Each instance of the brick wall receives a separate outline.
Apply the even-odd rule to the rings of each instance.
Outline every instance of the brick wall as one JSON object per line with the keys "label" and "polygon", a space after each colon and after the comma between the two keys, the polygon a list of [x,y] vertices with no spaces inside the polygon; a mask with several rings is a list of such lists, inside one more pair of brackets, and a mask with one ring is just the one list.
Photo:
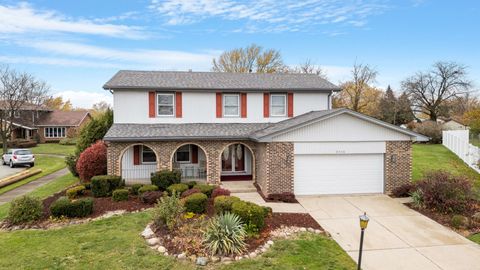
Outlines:
{"label": "brick wall", "polygon": [[411,183],[412,161],[412,143],[409,141],[386,141],[385,166],[385,193],[390,193],[394,188],[407,183]]}

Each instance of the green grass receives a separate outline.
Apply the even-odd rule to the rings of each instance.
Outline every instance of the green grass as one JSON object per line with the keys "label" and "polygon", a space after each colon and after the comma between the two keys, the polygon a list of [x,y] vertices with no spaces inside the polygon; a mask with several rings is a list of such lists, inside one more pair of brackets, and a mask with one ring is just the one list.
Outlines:
{"label": "green grass", "polygon": [[35,156],[35,167],[33,168],[38,168],[42,169],[42,172],[36,175],[27,178],[15,183],[2,188],[0,188],[0,195],[4,193],[33,181],[39,178],[52,173],[66,167],[64,160],[64,158],[47,156]]}
{"label": "green grass", "polygon": [[480,245],[480,233],[479,233],[472,235],[468,237],[470,240]]}
{"label": "green grass", "polygon": [[452,152],[442,145],[436,144],[434,145],[430,144],[413,144],[412,177],[413,181],[420,180],[424,175],[430,171],[439,170],[444,170],[456,175],[461,175],[469,177],[479,185],[480,185],[480,175],[468,166]]}
{"label": "green grass", "polygon": [[[28,194],[42,199],[43,199],[72,185],[78,182],[80,180],[71,174],[68,174],[63,176],[59,177],[52,181],[46,184],[39,187],[33,191]],[[10,203],[5,203],[7,204],[0,205],[0,220],[4,219],[7,216]]]}
{"label": "green grass", "polygon": [[[0,233],[0,250],[2,250],[2,260],[0,260],[0,268],[5,269],[147,269],[174,269],[179,270],[196,269],[192,263],[184,262],[178,262],[160,255],[146,246],[144,240],[138,235],[151,219],[149,212],[143,212],[121,216],[79,225],[74,225],[64,228],[45,231],[41,230],[31,230]],[[334,241],[321,236],[306,235],[297,240],[276,240],[275,247],[261,258],[243,261],[229,265],[214,267],[224,269],[355,269],[355,264],[349,257]],[[214,269],[210,265],[207,269]]]}
{"label": "green grass", "polygon": [[75,149],[75,145],[61,145],[57,143],[46,143],[42,144],[39,144],[35,147],[30,148],[34,154],[45,154],[60,155],[64,155],[73,154]]}

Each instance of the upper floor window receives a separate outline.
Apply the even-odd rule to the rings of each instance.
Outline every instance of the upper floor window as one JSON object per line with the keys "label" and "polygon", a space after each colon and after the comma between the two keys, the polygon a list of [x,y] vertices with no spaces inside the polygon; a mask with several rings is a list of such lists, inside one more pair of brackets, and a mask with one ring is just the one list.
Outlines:
{"label": "upper floor window", "polygon": [[44,132],[44,137],[47,138],[62,138],[66,137],[66,127],[45,127]]}
{"label": "upper floor window", "polygon": [[234,116],[238,117],[239,116],[240,108],[240,99],[238,94],[224,94],[223,97],[223,106],[224,116]]}
{"label": "upper floor window", "polygon": [[271,94],[271,103],[270,101],[271,106],[270,110],[271,112],[271,116],[286,116],[286,94]]}
{"label": "upper floor window", "polygon": [[169,94],[163,93],[158,93],[157,96],[158,116],[174,116],[174,94],[172,93],[167,93]]}

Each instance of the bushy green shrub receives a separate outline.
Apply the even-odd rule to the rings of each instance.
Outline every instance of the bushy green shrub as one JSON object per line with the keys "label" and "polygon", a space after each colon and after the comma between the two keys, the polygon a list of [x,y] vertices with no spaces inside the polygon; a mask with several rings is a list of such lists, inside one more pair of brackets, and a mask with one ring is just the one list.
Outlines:
{"label": "bushy green shrub", "polygon": [[165,191],[170,185],[180,183],[181,179],[181,172],[174,170],[160,170],[162,171],[155,172],[151,174],[151,180],[152,184],[157,186],[161,191]]}
{"label": "bushy green shrub", "polygon": [[13,224],[18,224],[32,222],[38,220],[42,217],[43,211],[43,206],[41,200],[37,198],[31,197],[27,195],[16,198],[12,201],[10,205],[10,209],[9,210],[7,219]]}
{"label": "bushy green shrub", "polygon": [[174,194],[171,196],[167,196],[161,197],[159,201],[155,207],[153,211],[153,220],[156,226],[167,226],[168,230],[173,230],[179,219],[179,216],[186,210],[180,201],[178,194]]}
{"label": "bushy green shrub", "polygon": [[131,187],[131,191],[133,195],[139,195],[139,190],[142,186],[143,188],[143,184],[133,184]]}
{"label": "bushy green shrub", "polygon": [[265,218],[269,216],[273,213],[273,209],[270,207],[266,206],[262,206],[262,208],[264,211],[264,216]]}
{"label": "bushy green shrub", "polygon": [[78,173],[76,169],[76,166],[78,159],[79,156],[71,154],[65,157],[65,162],[69,171],[75,176],[78,176]]}
{"label": "bushy green shrub", "polygon": [[75,138],[64,138],[59,141],[60,146],[61,145],[76,145],[77,141],[77,139]]}
{"label": "bushy green shrub", "polygon": [[197,182],[195,181],[191,181],[184,183],[187,184],[188,188],[191,189],[196,185],[197,185]]}
{"label": "bushy green shrub", "polygon": [[246,236],[246,232],[239,216],[228,212],[211,219],[207,226],[204,236],[204,243],[212,255],[226,256],[230,255],[239,254],[246,250],[246,245],[244,241]]}
{"label": "bushy green shrub", "polygon": [[241,201],[232,203],[232,212],[240,217],[247,227],[251,230],[256,230],[260,231],[264,227],[265,223],[265,213],[264,209],[260,206],[256,204],[249,202]]}
{"label": "bushy green shrub", "polygon": [[[143,203],[148,204],[152,204],[157,203],[158,200],[165,195],[164,192],[158,191],[147,191],[145,192],[140,194],[140,199]],[[158,190],[158,187],[157,188]]]}
{"label": "bushy green shrub", "polygon": [[110,108],[103,113],[95,117],[83,127],[80,131],[77,141],[75,153],[77,157],[87,148],[98,140],[102,140],[107,131],[108,131],[113,123],[113,112]]}
{"label": "bushy green shrub", "polygon": [[66,194],[69,199],[74,199],[80,195],[83,194],[86,189],[87,188],[83,185],[78,185],[80,186],[77,186],[70,188],[66,190]]}
{"label": "bushy green shrub", "polygon": [[230,196],[225,196],[221,195],[216,197],[215,196],[214,203],[215,213],[219,214],[232,211],[232,206],[234,202],[238,202],[241,201],[238,197]]}
{"label": "bushy green shrub", "polygon": [[461,215],[453,215],[450,222],[453,228],[459,229],[464,226],[465,226],[468,220],[467,219],[467,218]]}
{"label": "bushy green shrub", "polygon": [[102,175],[98,175],[100,176],[96,176],[92,177],[91,181],[92,189],[92,193],[94,197],[106,197],[111,195],[113,191],[114,190],[122,186],[123,186],[123,181],[121,177],[120,176]]}
{"label": "bushy green shrub", "polygon": [[179,184],[173,184],[168,187],[167,190],[169,194],[173,194],[173,192],[175,192],[179,194],[181,194],[185,191],[188,190],[188,186],[187,185],[182,183],[177,183]]}
{"label": "bushy green shrub", "polygon": [[145,185],[141,187],[138,190],[138,194],[143,194],[145,192],[153,191],[157,191],[160,189],[155,185]]}
{"label": "bushy green shrub", "polygon": [[62,217],[60,216],[69,217],[84,217],[90,215],[93,211],[93,198],[87,198],[71,201],[66,197],[61,197],[51,204],[50,209],[52,216],[57,217]]}
{"label": "bushy green shrub", "polygon": [[199,189],[200,191],[209,197],[211,197],[212,191],[218,186],[213,185],[203,184],[198,184],[193,187]]}
{"label": "bushy green shrub", "polygon": [[423,194],[421,190],[417,189],[411,193],[412,203],[414,207],[419,208],[423,208],[424,204],[423,203]]}
{"label": "bushy green shrub", "polygon": [[183,199],[182,199],[186,210],[187,212],[191,212],[199,214],[205,212],[206,206],[208,199],[208,198],[205,194],[201,193],[195,193]]}
{"label": "bushy green shrub", "polygon": [[126,189],[116,189],[118,190],[114,190],[112,194],[112,200],[115,201],[127,201],[128,199],[129,191]]}

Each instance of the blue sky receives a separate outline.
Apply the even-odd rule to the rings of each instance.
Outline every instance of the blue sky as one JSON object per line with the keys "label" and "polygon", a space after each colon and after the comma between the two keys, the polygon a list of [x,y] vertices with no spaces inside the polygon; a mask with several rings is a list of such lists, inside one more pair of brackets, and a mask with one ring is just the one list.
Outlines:
{"label": "blue sky", "polygon": [[32,73],[50,84],[55,95],[61,95],[71,100],[75,106],[87,107],[101,100],[111,101],[111,94],[102,90],[102,86],[118,69],[167,70],[183,70],[206,71],[210,69],[212,59],[223,51],[255,43],[266,48],[280,49],[286,64],[294,66],[309,58],[325,69],[330,80],[335,83],[348,79],[350,68],[355,61],[371,65],[378,70],[377,86],[385,87],[389,84],[399,91],[403,79],[419,71],[428,69],[436,61],[455,61],[469,66],[469,75],[478,90],[480,82],[480,3],[476,1],[458,1],[408,0],[403,1],[373,0],[307,0],[303,1],[285,0],[200,0],[182,0],[51,1],[41,0],[24,2],[0,0],[0,63],[7,64],[19,70]]}

